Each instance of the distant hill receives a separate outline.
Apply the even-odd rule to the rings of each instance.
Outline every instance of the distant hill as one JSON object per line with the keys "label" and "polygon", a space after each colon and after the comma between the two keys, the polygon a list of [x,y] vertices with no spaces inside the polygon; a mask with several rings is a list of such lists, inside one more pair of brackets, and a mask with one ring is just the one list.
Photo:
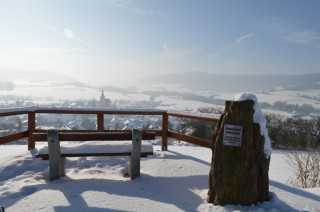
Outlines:
{"label": "distant hill", "polygon": [[53,72],[32,71],[26,70],[17,69],[0,67],[1,79],[1,81],[5,81],[10,82],[15,79],[23,79],[28,80],[31,82],[51,81],[67,83],[75,82],[78,80],[75,78],[69,77],[65,75],[53,73]]}
{"label": "distant hill", "polygon": [[202,72],[184,72],[180,73],[164,74],[159,76],[146,78],[141,81],[148,85],[164,84],[173,85],[177,85],[182,88],[186,88],[195,91],[207,91],[205,90],[224,92],[235,92],[256,91],[261,90],[266,91],[270,91],[278,89],[287,90],[293,90],[320,89],[320,73],[296,75],[235,75],[213,74]]}

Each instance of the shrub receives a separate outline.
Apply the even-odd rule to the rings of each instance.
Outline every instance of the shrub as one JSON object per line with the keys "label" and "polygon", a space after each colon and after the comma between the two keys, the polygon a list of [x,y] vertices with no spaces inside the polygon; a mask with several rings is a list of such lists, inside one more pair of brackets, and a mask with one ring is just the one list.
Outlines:
{"label": "shrub", "polygon": [[310,188],[319,187],[320,185],[320,149],[319,147],[316,149],[308,148],[308,150],[304,152],[295,151],[290,151],[290,152],[286,154],[285,159],[288,164],[291,168],[293,172],[294,176],[289,179],[287,183],[295,187],[304,188]]}

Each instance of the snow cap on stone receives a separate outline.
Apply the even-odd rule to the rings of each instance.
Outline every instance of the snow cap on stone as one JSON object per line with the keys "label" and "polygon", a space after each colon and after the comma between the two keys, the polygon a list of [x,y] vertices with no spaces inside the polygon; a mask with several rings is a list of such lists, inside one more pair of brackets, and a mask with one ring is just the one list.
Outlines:
{"label": "snow cap on stone", "polygon": [[258,123],[260,125],[260,129],[261,135],[263,135],[265,139],[264,146],[264,153],[266,158],[268,158],[270,157],[272,152],[271,143],[269,138],[268,133],[266,126],[266,120],[264,116],[258,103],[257,97],[253,94],[249,94],[245,93],[244,94],[240,94],[236,96],[235,95],[234,101],[241,101],[250,100],[254,101],[254,110],[253,119],[254,123]]}

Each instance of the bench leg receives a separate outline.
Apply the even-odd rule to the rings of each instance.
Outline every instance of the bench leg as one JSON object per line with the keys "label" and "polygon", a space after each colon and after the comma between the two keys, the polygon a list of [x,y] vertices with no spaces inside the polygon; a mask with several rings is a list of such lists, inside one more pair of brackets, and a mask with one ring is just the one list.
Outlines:
{"label": "bench leg", "polygon": [[48,142],[49,162],[49,181],[53,181],[60,178],[62,171],[61,172],[62,166],[61,160],[62,162],[60,150],[59,131],[57,130],[48,130],[47,134]]}
{"label": "bench leg", "polygon": [[132,132],[132,138],[131,155],[129,158],[129,168],[128,168],[130,179],[132,180],[139,176],[140,176],[140,164],[141,150],[142,132],[142,131],[137,129],[133,129]]}
{"label": "bench leg", "polygon": [[65,170],[66,158],[65,157],[61,157],[60,164],[60,175],[61,177],[65,177]]}

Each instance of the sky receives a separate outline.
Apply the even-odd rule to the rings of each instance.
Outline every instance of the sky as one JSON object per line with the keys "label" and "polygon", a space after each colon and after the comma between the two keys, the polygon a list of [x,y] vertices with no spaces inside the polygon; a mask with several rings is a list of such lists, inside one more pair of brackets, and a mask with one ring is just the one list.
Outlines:
{"label": "sky", "polygon": [[219,74],[295,74],[318,73],[320,65],[320,1],[316,0],[268,0],[263,1],[243,0],[132,0],[0,0],[0,77],[5,75],[1,68],[8,68],[57,73],[83,81],[94,82],[101,85],[123,80],[134,81],[140,78],[162,74],[190,71],[198,71]]}

